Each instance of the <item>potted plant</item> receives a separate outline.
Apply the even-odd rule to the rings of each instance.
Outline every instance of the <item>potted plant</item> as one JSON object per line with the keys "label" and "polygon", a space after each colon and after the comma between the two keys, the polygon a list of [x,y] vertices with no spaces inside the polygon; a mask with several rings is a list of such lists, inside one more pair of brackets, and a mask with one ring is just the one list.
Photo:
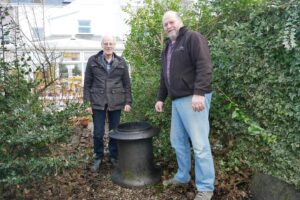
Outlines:
{"label": "potted plant", "polygon": [[83,128],[87,128],[89,123],[91,120],[91,115],[86,115],[88,116],[83,116],[79,118],[79,123]]}

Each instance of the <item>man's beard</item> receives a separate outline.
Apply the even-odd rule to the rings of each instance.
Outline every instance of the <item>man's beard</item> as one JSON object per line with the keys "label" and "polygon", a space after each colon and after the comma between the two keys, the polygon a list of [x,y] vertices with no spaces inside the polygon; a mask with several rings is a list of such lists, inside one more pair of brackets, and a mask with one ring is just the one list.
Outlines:
{"label": "man's beard", "polygon": [[173,41],[175,41],[178,35],[178,31],[174,30],[175,31],[172,31],[168,33],[168,37]]}

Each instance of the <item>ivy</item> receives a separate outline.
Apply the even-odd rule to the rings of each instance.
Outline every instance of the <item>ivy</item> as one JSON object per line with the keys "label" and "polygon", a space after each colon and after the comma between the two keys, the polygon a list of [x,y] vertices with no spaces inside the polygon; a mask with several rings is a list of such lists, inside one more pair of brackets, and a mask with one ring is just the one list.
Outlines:
{"label": "ivy", "polygon": [[[295,1],[288,2],[282,1],[267,1],[254,11],[248,14],[248,20],[241,23],[218,22],[224,24],[222,29],[210,41],[214,64],[214,84],[217,91],[221,91],[219,100],[212,107],[216,116],[222,112],[233,113],[234,119],[244,123],[244,128],[236,126],[236,122],[218,118],[221,122],[216,123],[216,129],[225,128],[219,124],[229,124],[225,126],[235,129],[228,130],[227,134],[231,132],[239,133],[235,146],[235,152],[240,151],[249,155],[247,159],[252,167],[280,177],[295,184],[299,183],[299,170],[295,167],[299,162],[298,152],[300,123],[299,118],[299,68],[299,40],[296,36],[300,26],[298,20],[300,15],[298,7],[299,3]],[[230,96],[230,102],[240,106],[231,106],[230,112],[221,107],[227,102]],[[255,156],[251,156],[252,150],[248,150],[242,145],[253,146],[253,141],[257,144],[255,148]],[[248,10],[255,10],[253,5],[247,5],[253,8]],[[244,137],[247,132],[249,136]]]}

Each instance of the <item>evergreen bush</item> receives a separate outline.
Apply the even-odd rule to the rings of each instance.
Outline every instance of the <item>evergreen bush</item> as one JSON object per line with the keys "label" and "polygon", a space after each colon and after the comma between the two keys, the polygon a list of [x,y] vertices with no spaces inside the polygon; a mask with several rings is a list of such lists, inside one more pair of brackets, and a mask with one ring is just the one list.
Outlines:
{"label": "evergreen bush", "polygon": [[126,43],[125,55],[132,67],[132,84],[135,106],[132,114],[126,117],[130,119],[134,118],[148,120],[161,128],[161,133],[156,142],[156,155],[169,160],[174,158],[169,143],[170,111],[170,102],[165,103],[165,112],[161,114],[155,113],[154,106],[159,82],[160,68],[160,54],[162,50],[164,38],[161,19],[164,12],[168,10],[175,10],[182,14],[185,25],[200,32],[208,38],[213,62],[213,86],[214,90],[211,109],[211,138],[217,169],[226,172],[238,172],[244,168],[263,171],[268,174],[274,175],[294,184],[300,186],[299,150],[300,146],[300,106],[299,102],[300,92],[300,65],[299,58],[300,22],[299,1],[269,0],[232,0],[198,1],[196,5],[183,4],[178,1],[168,1],[146,0],[144,6],[136,11],[127,9],[129,16],[128,24],[132,27]]}

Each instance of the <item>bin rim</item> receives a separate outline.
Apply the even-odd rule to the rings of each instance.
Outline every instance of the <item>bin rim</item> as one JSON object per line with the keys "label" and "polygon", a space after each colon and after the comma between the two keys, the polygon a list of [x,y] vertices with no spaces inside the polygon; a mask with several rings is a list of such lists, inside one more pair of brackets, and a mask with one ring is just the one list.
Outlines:
{"label": "bin rim", "polygon": [[[132,122],[128,122],[120,124],[118,127],[110,131],[109,136],[114,139],[121,140],[131,140],[146,139],[151,138],[159,133],[159,128],[153,127],[150,123],[143,121],[136,121]],[[132,127],[136,125],[140,125],[142,127]],[[129,128],[127,131],[126,127],[130,127]],[[131,131],[130,129],[131,127]]]}

